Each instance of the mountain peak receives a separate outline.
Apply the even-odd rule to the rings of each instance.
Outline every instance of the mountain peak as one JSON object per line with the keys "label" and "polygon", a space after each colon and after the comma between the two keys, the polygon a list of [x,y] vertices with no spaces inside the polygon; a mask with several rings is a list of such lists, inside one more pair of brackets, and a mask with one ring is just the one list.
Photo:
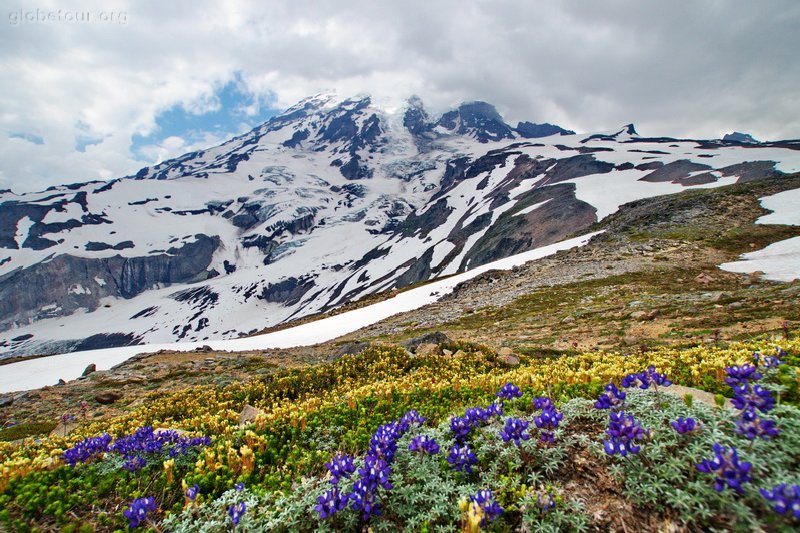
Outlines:
{"label": "mountain peak", "polygon": [[461,103],[457,109],[446,112],[440,118],[436,125],[461,135],[471,136],[482,143],[504,139],[514,139],[512,128],[506,123],[493,105],[482,101],[474,101]]}
{"label": "mountain peak", "polygon": [[730,142],[735,142],[751,144],[757,144],[760,142],[749,134],[736,131],[732,133],[726,134],[722,139],[723,141]]}

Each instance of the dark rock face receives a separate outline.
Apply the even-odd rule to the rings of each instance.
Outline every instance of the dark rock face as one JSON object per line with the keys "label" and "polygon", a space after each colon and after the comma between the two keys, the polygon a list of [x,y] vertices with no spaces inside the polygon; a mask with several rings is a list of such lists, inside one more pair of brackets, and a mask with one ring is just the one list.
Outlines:
{"label": "dark rock face", "polygon": [[262,294],[262,298],[269,302],[283,303],[289,305],[293,305],[299,302],[304,295],[315,286],[314,277],[300,277],[302,278],[289,277],[277,283],[271,284],[264,288]]}
{"label": "dark rock face", "polygon": [[514,139],[513,130],[503,121],[502,117],[493,106],[485,102],[478,101],[461,104],[457,110],[450,111],[442,115],[437,124],[460,135],[472,135],[480,142],[498,141],[502,139]]}
{"label": "dark rock face", "polygon": [[[47,262],[42,262],[20,271],[13,271],[0,278],[0,330],[8,329],[15,321],[44,318],[48,314],[41,309],[49,305],[57,307],[61,315],[69,314],[79,308],[96,309],[101,298],[111,296],[130,298],[159,284],[185,283],[206,279],[210,276],[206,270],[219,243],[219,238],[197,235],[195,241],[161,254],[128,258],[117,256],[102,259],[82,258],[69,255],[60,255]],[[47,287],[47,291],[31,291],[29,287]],[[96,278],[106,280],[104,285],[97,284]],[[75,290],[77,286],[88,290]]]}
{"label": "dark rock face", "polygon": [[[466,270],[495,260],[560,241],[570,234],[581,230],[596,222],[596,211],[594,207],[575,198],[575,185],[571,183],[556,185],[544,188],[537,188],[523,195],[514,207],[501,215],[498,219],[467,253],[458,270]],[[545,201],[548,203],[526,214],[519,214],[523,209]]]}
{"label": "dark rock face", "polygon": [[692,162],[684,159],[672,162],[664,165],[643,177],[638,181],[655,182],[666,182],[681,183],[690,177],[690,173],[706,170],[712,170],[710,166]]}
{"label": "dark rock face", "polygon": [[424,108],[420,97],[411,97],[408,102],[408,107],[404,115],[403,122],[404,127],[413,135],[418,137],[423,136],[428,137],[435,124],[430,122],[430,118]]}
{"label": "dark rock face", "polygon": [[574,131],[564,129],[559,126],[547,123],[539,124],[528,122],[519,122],[515,130],[521,137],[528,138],[537,138],[546,137],[558,134],[563,135],[570,135],[575,133]]}
{"label": "dark rock face", "polygon": [[141,337],[128,333],[113,333],[109,334],[99,334],[91,336],[77,343],[73,351],[78,351],[99,349],[126,346],[133,346],[141,343]]}
{"label": "dark rock face", "polygon": [[601,174],[610,172],[614,169],[614,165],[608,162],[598,161],[591,154],[583,154],[559,160],[554,167],[546,172],[544,181],[539,185],[549,185],[576,178],[596,174]]}

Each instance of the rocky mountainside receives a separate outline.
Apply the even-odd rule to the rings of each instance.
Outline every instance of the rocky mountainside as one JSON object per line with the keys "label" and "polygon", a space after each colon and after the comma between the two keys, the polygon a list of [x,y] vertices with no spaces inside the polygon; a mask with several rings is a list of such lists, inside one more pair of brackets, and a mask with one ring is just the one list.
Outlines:
{"label": "rocky mountainside", "polygon": [[117,180],[60,186],[29,194],[0,193],[0,350],[2,356],[62,352],[117,345],[235,337],[289,320],[329,310],[368,295],[465,270],[505,256],[550,244],[583,231],[630,201],[701,187],[706,188],[773,177],[800,170],[800,142],[714,141],[640,137],[631,123],[615,131],[581,135],[550,124],[507,124],[491,104],[468,102],[438,117],[431,117],[417,97],[399,112],[383,109],[366,96],[341,100],[331,95],[318,95],[303,101],[246,134],[207,150],[190,153]]}

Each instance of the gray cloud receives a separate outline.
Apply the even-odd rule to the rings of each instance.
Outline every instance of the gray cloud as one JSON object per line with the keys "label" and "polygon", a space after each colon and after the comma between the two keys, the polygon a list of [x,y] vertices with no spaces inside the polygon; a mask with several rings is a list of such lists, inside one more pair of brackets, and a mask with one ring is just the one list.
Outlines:
{"label": "gray cloud", "polygon": [[[335,88],[342,94],[368,93],[396,102],[416,92],[435,113],[463,100],[482,99],[494,103],[508,120],[551,121],[579,131],[609,130],[633,120],[643,134],[714,138],[737,128],[763,139],[800,138],[800,70],[796,56],[800,46],[800,5],[795,0],[743,1],[536,1],[366,1],[224,2],[203,1],[119,3],[89,0],[69,5],[44,0],[34,9],[19,2],[4,5],[0,21],[0,57],[5,68],[0,87],[0,187],[26,190],[62,182],[112,177],[133,172],[144,164],[131,153],[131,136],[152,133],[158,113],[178,104],[190,109],[210,100],[214,90],[240,73],[248,89],[276,107],[288,106],[306,95]],[[89,22],[46,21],[13,23],[13,16],[34,10],[87,12],[95,18]],[[148,151],[162,158],[193,147],[173,139]],[[100,13],[125,13],[125,24],[99,20]],[[75,139],[99,140],[78,153]],[[27,143],[21,135],[43,138],[43,144]]]}

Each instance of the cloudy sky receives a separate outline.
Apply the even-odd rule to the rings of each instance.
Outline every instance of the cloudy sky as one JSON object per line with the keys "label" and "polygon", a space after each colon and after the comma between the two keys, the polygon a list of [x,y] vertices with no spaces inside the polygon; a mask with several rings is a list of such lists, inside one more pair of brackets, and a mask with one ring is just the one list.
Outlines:
{"label": "cloudy sky", "polygon": [[553,122],[581,132],[604,131],[634,121],[641,134],[714,138],[733,130],[746,131],[761,139],[800,138],[800,4],[797,0],[545,1],[436,0],[226,1],[56,1],[20,2],[11,0],[0,6],[0,190],[33,191],[53,184],[118,177],[160,160],[219,142],[254,126],[305,96],[333,89],[343,95],[370,93],[390,105],[416,93],[433,112],[441,112],[462,101],[479,99],[494,103],[509,123],[524,120]]}

